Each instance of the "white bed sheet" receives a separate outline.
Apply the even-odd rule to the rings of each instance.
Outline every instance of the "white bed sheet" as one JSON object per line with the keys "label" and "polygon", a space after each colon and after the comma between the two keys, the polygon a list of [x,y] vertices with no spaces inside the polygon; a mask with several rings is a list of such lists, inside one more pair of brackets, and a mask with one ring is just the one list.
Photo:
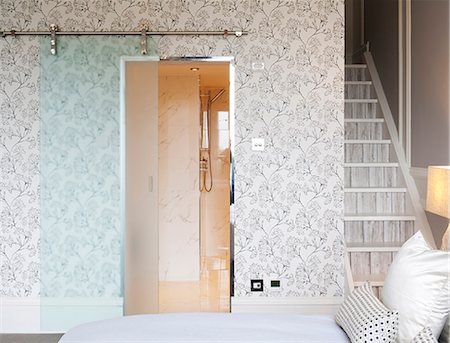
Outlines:
{"label": "white bed sheet", "polygon": [[331,316],[312,316],[289,314],[198,313],[164,314],[130,316],[80,325],[70,330],[61,338],[60,343],[99,343],[120,342],[124,343],[163,342],[177,343],[182,342],[230,342],[234,343],[263,342],[299,342],[304,343],[311,342],[348,343],[349,339]]}

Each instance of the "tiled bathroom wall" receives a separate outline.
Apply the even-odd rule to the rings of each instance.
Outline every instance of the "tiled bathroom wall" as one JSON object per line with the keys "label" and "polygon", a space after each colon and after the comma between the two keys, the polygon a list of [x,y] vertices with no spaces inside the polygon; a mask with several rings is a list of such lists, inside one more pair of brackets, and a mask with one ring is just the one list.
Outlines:
{"label": "tiled bathroom wall", "polygon": [[[200,175],[199,171],[200,125],[200,95],[211,91],[211,99],[220,89],[208,89],[200,88],[199,76],[168,75],[160,76],[159,85],[159,238],[159,312],[216,311],[228,311],[230,302],[230,164],[229,113],[229,93],[225,92],[212,106],[210,130],[210,151],[212,179],[212,188],[210,192],[199,191]],[[210,186],[209,170],[206,176],[206,187]]]}
{"label": "tiled bathroom wall", "polygon": [[198,179],[199,153],[199,82],[197,76],[164,76],[159,79],[159,195],[159,269],[160,281],[199,281],[200,257],[199,247],[200,233],[199,229],[200,219]]}
{"label": "tiled bathroom wall", "polygon": [[199,82],[197,76],[162,76],[159,80],[159,230],[159,312],[199,311],[200,248],[200,213],[199,204],[200,196],[198,187],[199,171]]}
{"label": "tiled bathroom wall", "polygon": [[[230,161],[230,146],[229,93],[228,89],[211,105],[210,142],[211,169],[206,176],[206,186],[210,186],[209,172],[212,176],[212,187],[210,192],[203,191],[200,196],[201,236],[201,309],[205,311],[228,311],[230,306]],[[212,99],[221,89],[202,88],[201,93],[206,95],[209,91]]]}

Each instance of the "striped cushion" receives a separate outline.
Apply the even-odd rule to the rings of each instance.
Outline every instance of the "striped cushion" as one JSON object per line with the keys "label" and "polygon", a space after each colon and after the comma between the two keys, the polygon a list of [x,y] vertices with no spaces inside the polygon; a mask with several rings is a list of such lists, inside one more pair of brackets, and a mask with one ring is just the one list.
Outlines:
{"label": "striped cushion", "polygon": [[380,342],[384,343],[395,342],[398,331],[398,312],[391,311],[382,304],[375,296],[370,285],[367,283],[362,286],[354,290],[346,299],[339,309],[335,319],[338,325],[346,332],[352,343],[373,343]]}
{"label": "striped cushion", "polygon": [[412,343],[438,343],[437,339],[435,337],[430,327],[427,327],[422,330],[415,336],[411,342]]}

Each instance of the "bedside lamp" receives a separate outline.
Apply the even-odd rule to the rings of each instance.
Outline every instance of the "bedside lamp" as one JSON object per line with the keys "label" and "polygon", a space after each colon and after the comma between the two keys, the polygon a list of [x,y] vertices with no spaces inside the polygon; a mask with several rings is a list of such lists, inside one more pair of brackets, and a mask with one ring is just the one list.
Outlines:
{"label": "bedside lamp", "polygon": [[[450,166],[428,166],[428,177],[427,192],[426,209],[427,211],[449,219],[450,219]],[[449,224],[446,231],[443,236],[441,250],[450,250],[450,224]]]}

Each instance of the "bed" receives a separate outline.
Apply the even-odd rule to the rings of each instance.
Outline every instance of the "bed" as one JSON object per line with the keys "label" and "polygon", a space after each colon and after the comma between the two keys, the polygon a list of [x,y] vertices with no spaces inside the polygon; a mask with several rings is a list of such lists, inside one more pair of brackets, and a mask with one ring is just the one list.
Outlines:
{"label": "bed", "polygon": [[335,322],[332,316],[313,316],[290,314],[197,313],[172,314],[136,315],[84,324],[71,329],[61,338],[60,343],[101,343],[120,342],[125,343],[150,342],[230,342],[234,343],[263,342],[303,342],[349,343],[349,340],[344,332]]}

